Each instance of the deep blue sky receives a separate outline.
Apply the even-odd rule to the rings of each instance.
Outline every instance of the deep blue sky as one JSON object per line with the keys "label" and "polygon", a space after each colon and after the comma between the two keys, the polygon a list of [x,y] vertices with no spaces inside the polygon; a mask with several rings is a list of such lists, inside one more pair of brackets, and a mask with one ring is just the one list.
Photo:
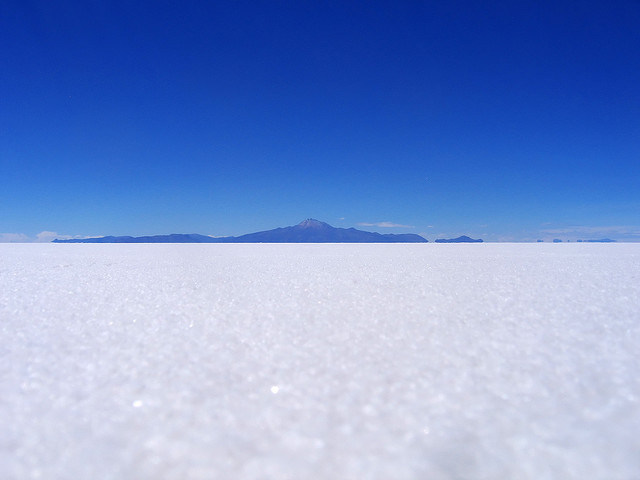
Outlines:
{"label": "deep blue sky", "polygon": [[[64,235],[135,235],[177,233],[232,235],[294,224],[310,216],[332,224],[386,232],[418,232],[429,238],[467,234],[493,240],[608,237],[640,241],[640,2],[636,0],[594,1],[426,1],[422,2],[268,1],[8,1],[0,2],[0,228],[5,240],[34,238],[43,230]],[[383,222],[405,226],[361,226]]]}

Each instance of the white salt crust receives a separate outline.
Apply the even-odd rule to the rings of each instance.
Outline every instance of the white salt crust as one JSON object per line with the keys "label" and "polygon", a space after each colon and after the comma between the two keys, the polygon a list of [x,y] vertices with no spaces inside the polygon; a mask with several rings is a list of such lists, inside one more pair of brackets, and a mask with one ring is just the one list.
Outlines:
{"label": "white salt crust", "polygon": [[0,479],[46,479],[358,479],[640,479],[640,244],[329,244],[238,245],[154,244],[0,244]]}

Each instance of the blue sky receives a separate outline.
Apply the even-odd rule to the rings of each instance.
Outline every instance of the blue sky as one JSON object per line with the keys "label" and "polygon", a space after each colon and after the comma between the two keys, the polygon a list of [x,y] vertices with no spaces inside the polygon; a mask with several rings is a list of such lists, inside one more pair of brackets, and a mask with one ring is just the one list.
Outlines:
{"label": "blue sky", "polygon": [[502,241],[607,237],[640,241],[640,2],[632,0],[604,1],[413,1],[409,2],[279,1],[8,1],[0,3],[0,90],[0,240],[29,240],[56,236],[139,235],[182,233],[234,235],[294,224],[310,216],[337,226],[379,231],[420,233],[429,239],[464,234]]}

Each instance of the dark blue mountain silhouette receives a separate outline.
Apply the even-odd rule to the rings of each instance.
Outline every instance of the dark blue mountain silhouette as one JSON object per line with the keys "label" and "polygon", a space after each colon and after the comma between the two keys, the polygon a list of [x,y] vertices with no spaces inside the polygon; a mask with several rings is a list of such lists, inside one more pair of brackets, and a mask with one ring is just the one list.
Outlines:
{"label": "dark blue mountain silhouette", "polygon": [[481,243],[484,241],[481,239],[473,239],[467,236],[463,236],[465,235],[459,237],[451,239],[436,239],[435,242],[438,243]]}
{"label": "dark blue mountain silhouette", "polygon": [[358,230],[354,228],[337,228],[323,222],[313,219],[308,219],[297,225],[244,235],[221,240],[236,243],[351,243],[386,243],[409,242],[426,242],[427,240],[417,234],[383,234]]}
{"label": "dark blue mountain silhouette", "polygon": [[55,243],[405,243],[428,242],[418,234],[383,234],[358,230],[354,228],[337,228],[314,219],[308,219],[297,225],[233,237],[221,237],[217,238],[195,234],[179,234],[135,237],[127,236],[115,237],[111,236],[95,238],[63,240],[55,239]]}

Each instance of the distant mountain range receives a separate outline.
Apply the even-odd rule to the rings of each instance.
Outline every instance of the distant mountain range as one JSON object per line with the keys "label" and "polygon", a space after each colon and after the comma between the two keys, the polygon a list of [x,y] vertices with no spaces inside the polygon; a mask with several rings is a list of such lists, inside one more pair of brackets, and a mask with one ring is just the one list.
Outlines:
{"label": "distant mountain range", "polygon": [[467,236],[461,236],[456,238],[450,239],[436,239],[435,242],[438,243],[481,243],[484,241],[481,239],[473,239]]}
{"label": "distant mountain range", "polygon": [[422,236],[415,234],[383,234],[358,230],[354,228],[337,228],[323,222],[313,219],[307,219],[297,225],[233,237],[213,237],[196,234],[177,234],[135,237],[127,236],[109,236],[94,238],[61,240],[57,239],[52,241],[56,243],[407,243],[428,242]]}

